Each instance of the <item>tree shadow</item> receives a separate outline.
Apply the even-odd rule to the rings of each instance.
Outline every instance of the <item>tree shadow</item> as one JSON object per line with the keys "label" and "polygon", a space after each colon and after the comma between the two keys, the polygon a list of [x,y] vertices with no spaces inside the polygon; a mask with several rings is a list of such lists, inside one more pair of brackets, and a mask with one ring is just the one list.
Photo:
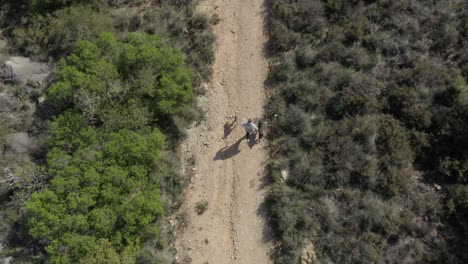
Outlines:
{"label": "tree shadow", "polygon": [[218,151],[213,159],[214,160],[225,160],[231,158],[239,153],[240,153],[240,148],[239,150],[240,144],[244,138],[245,137],[242,137],[236,141],[234,144],[228,147],[225,147],[221,149]]}
{"label": "tree shadow", "polygon": [[224,138],[227,138],[234,129],[235,128],[237,124],[237,120],[235,118],[233,121],[229,123],[230,122],[226,122],[224,125]]}

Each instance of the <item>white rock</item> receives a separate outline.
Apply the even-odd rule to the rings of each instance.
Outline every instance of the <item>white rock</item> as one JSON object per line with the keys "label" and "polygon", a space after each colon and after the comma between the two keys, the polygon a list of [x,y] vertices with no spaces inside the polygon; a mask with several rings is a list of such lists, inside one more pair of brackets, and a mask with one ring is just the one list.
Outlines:
{"label": "white rock", "polygon": [[301,256],[301,264],[311,264],[316,262],[317,258],[315,251],[315,248],[312,242],[311,241],[308,245],[303,248]]}
{"label": "white rock", "polygon": [[286,170],[281,170],[281,179],[284,183],[287,179],[288,177],[288,171]]}
{"label": "white rock", "polygon": [[45,102],[46,98],[45,96],[41,96],[37,98],[37,102],[40,104],[43,104]]}

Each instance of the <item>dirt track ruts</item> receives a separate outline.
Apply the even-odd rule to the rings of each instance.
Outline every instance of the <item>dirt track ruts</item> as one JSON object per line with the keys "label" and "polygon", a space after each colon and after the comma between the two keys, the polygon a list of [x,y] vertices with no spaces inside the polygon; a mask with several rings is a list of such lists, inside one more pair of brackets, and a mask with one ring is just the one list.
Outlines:
{"label": "dirt track ruts", "polygon": [[[192,182],[187,190],[181,212],[188,213],[190,225],[177,236],[176,247],[178,251],[177,257],[180,262],[190,259],[192,263],[208,263],[213,264],[234,263],[257,264],[270,263],[270,231],[266,222],[264,200],[267,189],[264,173],[266,154],[264,142],[248,144],[243,138],[244,134],[241,124],[248,117],[257,118],[261,117],[265,100],[264,82],[268,71],[268,62],[264,53],[266,38],[264,31],[264,0],[202,0],[199,7],[200,12],[216,13],[221,21],[215,26],[216,38],[214,72],[212,81],[208,85],[208,91],[204,97],[199,98],[199,103],[206,112],[205,120],[200,126],[190,129],[188,138],[182,147],[182,153],[188,157],[193,155],[196,161]],[[194,209],[197,201],[208,200],[208,209],[203,215],[197,215]],[[237,125],[232,123],[236,111],[239,117]]]}

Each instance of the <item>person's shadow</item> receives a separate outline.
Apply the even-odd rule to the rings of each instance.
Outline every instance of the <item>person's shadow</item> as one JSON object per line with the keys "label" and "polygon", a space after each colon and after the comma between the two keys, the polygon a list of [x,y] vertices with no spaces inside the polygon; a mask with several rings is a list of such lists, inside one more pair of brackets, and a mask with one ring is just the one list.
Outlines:
{"label": "person's shadow", "polygon": [[232,145],[228,147],[225,147],[221,149],[218,151],[213,159],[214,160],[225,160],[230,158],[240,153],[240,148],[239,150],[240,144],[244,138],[245,137],[242,137],[236,142]]}

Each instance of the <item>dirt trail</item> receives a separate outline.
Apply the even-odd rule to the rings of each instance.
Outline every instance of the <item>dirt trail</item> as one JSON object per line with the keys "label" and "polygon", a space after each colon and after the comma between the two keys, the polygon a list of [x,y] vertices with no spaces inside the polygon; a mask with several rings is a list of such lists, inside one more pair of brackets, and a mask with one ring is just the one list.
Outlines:
{"label": "dirt trail", "polygon": [[[264,0],[203,0],[200,7],[202,11],[219,14],[220,23],[214,27],[217,38],[213,80],[208,86],[206,96],[200,99],[200,105],[206,107],[206,121],[200,126],[189,130],[189,137],[182,150],[188,158],[192,155],[196,161],[193,178],[186,195],[186,200],[181,210],[189,215],[190,224],[178,237],[176,244],[178,251],[177,259],[181,262],[190,260],[194,263],[208,263],[213,264],[236,263],[257,264],[270,263],[270,232],[265,223],[264,197],[266,192],[264,170],[266,155],[264,142],[249,145],[243,137],[244,133],[241,124],[248,117],[256,118],[261,117],[265,98],[263,84],[267,76],[268,64],[263,52],[266,41],[264,30]],[[194,210],[196,203],[203,200],[208,201],[208,209],[203,215],[197,215]],[[236,111],[240,115],[236,126],[232,122]]]}

